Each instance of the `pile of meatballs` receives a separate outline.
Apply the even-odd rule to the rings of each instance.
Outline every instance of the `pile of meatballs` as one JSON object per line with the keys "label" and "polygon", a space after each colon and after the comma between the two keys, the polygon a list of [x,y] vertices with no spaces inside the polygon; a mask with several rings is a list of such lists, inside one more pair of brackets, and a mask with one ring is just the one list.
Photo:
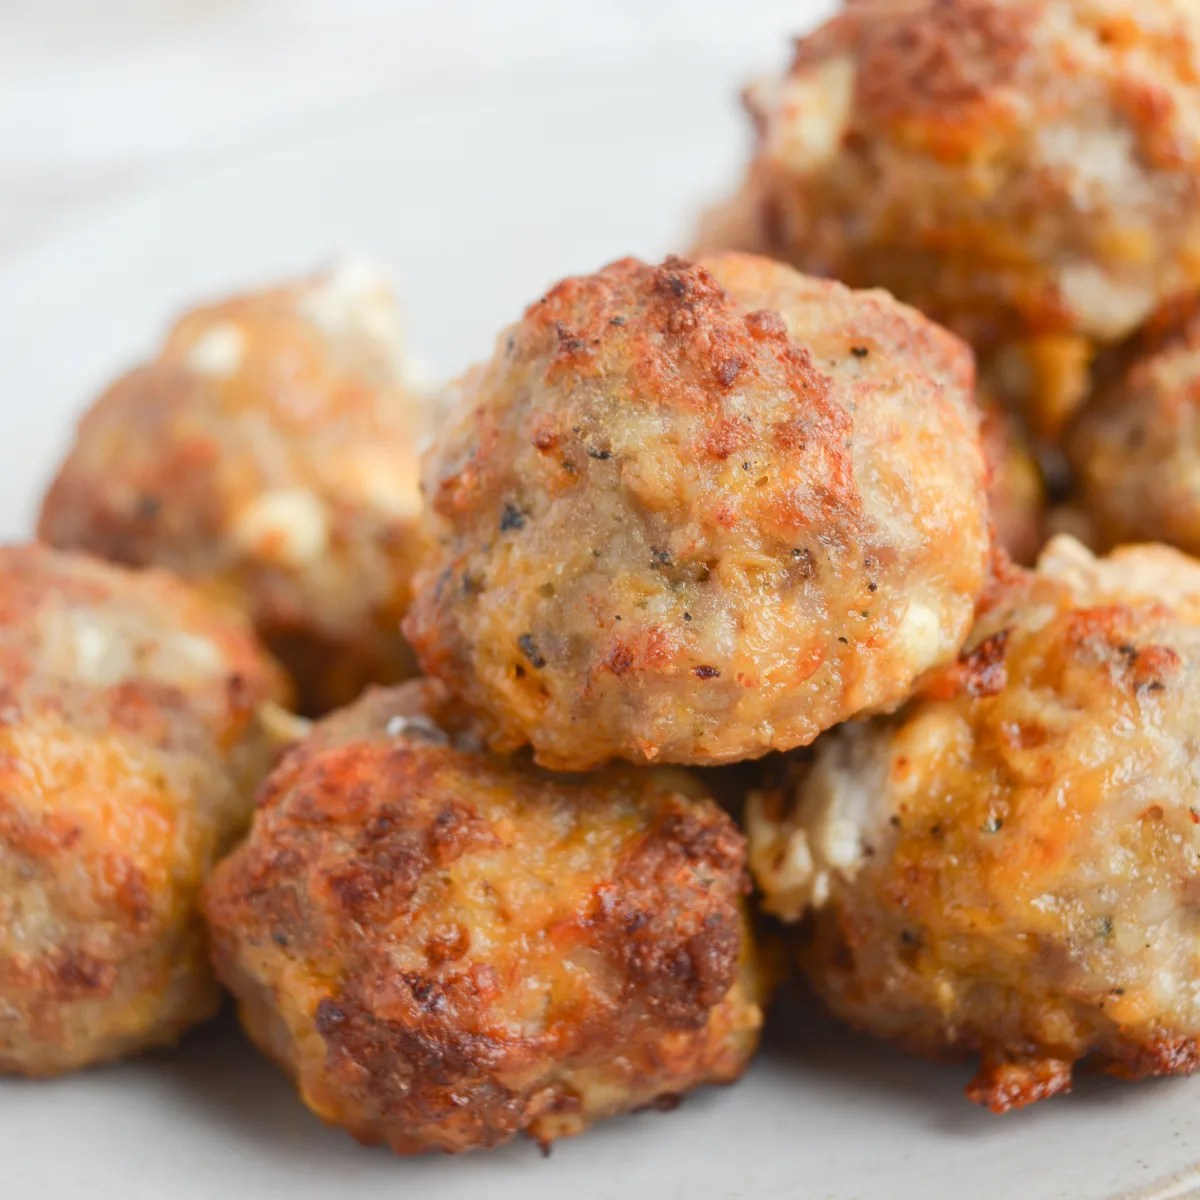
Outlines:
{"label": "pile of meatballs", "polygon": [[837,1017],[920,1054],[978,1061],[968,1095],[999,1112],[1068,1090],[1078,1062],[1124,1077],[1186,1073],[1200,1062],[1200,560],[1200,358],[1200,8],[1184,0],[847,0],[840,14],[797,43],[789,70],[746,90],[757,146],[736,194],[704,218],[688,257],[620,261],[554,285],[498,336],[492,357],[429,398],[407,383],[394,299],[376,272],[354,264],[186,314],[151,362],[118,379],[87,413],[42,507],[37,543],[0,550],[0,1072],[46,1076],[173,1042],[233,993],[245,1029],[323,1120],[401,1153],[493,1147],[523,1133],[543,1144],[634,1108],[670,1108],[691,1088],[737,1080],[755,1051],[772,987],[793,967]]}

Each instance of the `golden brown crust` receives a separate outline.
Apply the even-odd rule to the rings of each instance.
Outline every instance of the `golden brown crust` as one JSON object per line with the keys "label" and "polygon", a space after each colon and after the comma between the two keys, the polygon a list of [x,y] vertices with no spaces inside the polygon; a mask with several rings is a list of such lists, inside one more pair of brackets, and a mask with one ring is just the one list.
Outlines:
{"label": "golden brown crust", "polygon": [[910,3],[903,0],[859,0],[810,37],[798,39],[792,63],[793,73],[801,73],[835,56],[853,54],[857,62],[856,101],[879,123],[903,125],[919,119],[947,128],[967,122],[980,107],[994,103],[997,93],[1015,82],[1022,59],[1032,48],[1031,35],[1037,3],[996,4],[993,0],[935,0],[930,4]]}
{"label": "golden brown crust", "polygon": [[1056,437],[1065,413],[1081,398],[1079,373],[1062,369],[1129,332],[1162,300],[1200,281],[1200,18],[1189,0],[1154,0],[1132,8],[1116,0],[856,0],[799,44],[789,73],[749,89],[749,102],[760,141],[746,181],[733,206],[737,220],[710,217],[702,231],[705,250],[748,245],[857,286],[883,286],[970,340],[984,356],[984,370],[1009,398],[1023,401],[1036,430]]}
{"label": "golden brown crust", "polygon": [[40,547],[0,548],[0,1073],[52,1074],[175,1040],[186,1027],[214,1013],[219,995],[209,967],[197,899],[205,874],[249,821],[252,788],[268,767],[273,748],[257,718],[262,705],[288,697],[281,673],[264,656],[244,620],[206,602],[163,574],[135,574]]}
{"label": "golden brown crust", "polygon": [[320,712],[354,698],[367,683],[396,681],[412,673],[415,663],[397,628],[409,599],[409,579],[422,549],[415,527],[419,503],[416,465],[417,401],[401,388],[395,362],[393,303],[380,281],[336,271],[298,284],[244,296],[190,312],[175,325],[157,359],[117,380],[82,419],[73,448],[45,499],[38,533],[45,541],[131,565],[162,565],[251,615],[261,634],[296,678],[305,712]]}
{"label": "golden brown crust", "polygon": [[1140,332],[1097,362],[1095,390],[1070,427],[1063,445],[1076,473],[1079,499],[1091,518],[1097,542],[1105,546],[1144,540],[1164,541],[1196,555],[1200,548],[1200,300],[1189,295],[1164,306]]}
{"label": "golden brown crust", "polygon": [[325,1120],[401,1153],[495,1146],[523,1132],[545,1143],[624,1110],[660,1105],[702,1083],[731,1082],[745,1069],[761,1020],[740,897],[745,888],[743,842],[732,823],[688,777],[617,770],[582,779],[554,776],[457,746],[436,721],[451,711],[445,693],[429,682],[372,694],[324,723],[287,755],[265,789],[250,838],[215,872],[206,900],[218,973],[237,995],[249,1033],[295,1077],[305,1102]]}
{"label": "golden brown crust", "polygon": [[983,466],[969,352],[956,339],[881,294],[858,294],[750,256],[726,255],[698,265],[673,258],[656,267],[630,259],[557,285],[500,339],[494,360],[463,378],[459,408],[425,459],[434,552],[414,585],[418,595],[404,627],[429,673],[440,677],[475,710],[483,735],[499,750],[531,743],[541,764],[583,770],[607,760],[716,763],[807,743],[823,728],[864,710],[896,705],[923,671],[953,655],[967,628],[988,555]]}
{"label": "golden brown crust", "polygon": [[815,907],[811,941],[802,954],[810,979],[832,1009],[851,1023],[925,1054],[981,1055],[982,1066],[968,1094],[999,1112],[1069,1089],[1073,1064],[1084,1058],[1125,1077],[1190,1072],[1197,1064],[1200,1012],[1192,984],[1200,964],[1192,914],[1200,840],[1200,796],[1193,759],[1200,714],[1200,564],[1163,547],[1130,548],[1098,561],[1069,539],[1054,540],[1034,573],[1016,573],[986,609],[958,664],[930,680],[923,695],[895,718],[823,738],[794,791],[756,798],[749,820],[751,859],[768,907],[794,918],[809,904]]}

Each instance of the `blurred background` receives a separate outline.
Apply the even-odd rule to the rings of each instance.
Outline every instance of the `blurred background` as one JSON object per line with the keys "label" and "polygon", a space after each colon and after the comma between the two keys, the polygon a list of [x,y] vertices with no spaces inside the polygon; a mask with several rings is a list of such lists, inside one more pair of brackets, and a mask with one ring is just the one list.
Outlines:
{"label": "blurred background", "polygon": [[468,89],[472,78],[505,67],[658,55],[721,61],[727,85],[780,63],[786,55],[785,35],[807,24],[821,5],[810,0],[495,0],[0,0],[0,251],[62,219],[74,208],[172,172],[291,137],[315,124],[333,124],[415,78],[459,76]]}
{"label": "blurred background", "polygon": [[688,248],[701,208],[728,194],[744,165],[752,133],[738,96],[746,81],[784,66],[791,39],[832,8],[832,0],[341,0],[0,0],[0,328],[13,332],[0,355],[0,403],[23,413],[5,428],[7,459],[23,469],[0,473],[0,533],[12,536],[29,527],[32,499],[60,456],[76,416],[106,382],[152,352],[171,318],[198,302],[303,274],[346,255],[373,258],[393,276],[406,314],[409,344],[427,379],[448,377],[489,352],[496,332],[553,280],[629,254],[652,258]]}

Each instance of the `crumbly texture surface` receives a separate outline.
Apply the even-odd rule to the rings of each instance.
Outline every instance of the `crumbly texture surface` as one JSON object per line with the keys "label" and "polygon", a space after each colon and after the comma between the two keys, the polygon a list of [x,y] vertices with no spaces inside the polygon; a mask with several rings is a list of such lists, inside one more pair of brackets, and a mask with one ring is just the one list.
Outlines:
{"label": "crumbly texture surface", "polygon": [[524,1133],[545,1144],[619,1112],[668,1106],[700,1083],[731,1083],[746,1067],[761,1028],[760,987],[744,916],[744,842],[733,824],[692,778],[680,772],[617,770],[582,778],[549,775],[518,760],[496,760],[456,733],[457,717],[439,686],[417,682],[376,692],[325,722],[287,755],[264,790],[250,837],[217,869],[206,895],[218,974],[236,995],[248,1034],[294,1077],[304,1102],[324,1120],[402,1154],[492,1147]]}
{"label": "crumbly texture surface", "polygon": [[46,542],[127,564],[163,566],[250,615],[263,637],[295,677],[304,711],[316,714],[353,699],[368,682],[393,682],[413,673],[416,664],[398,629],[420,552],[417,438],[422,417],[417,399],[400,385],[398,322],[393,298],[383,282],[367,269],[350,265],[300,283],[243,296],[188,312],[172,329],[158,358],[119,379],[82,419],[72,448],[44,502],[38,535]]}
{"label": "crumbly texture surface", "polygon": [[267,771],[274,746],[259,718],[262,706],[288,698],[283,676],[261,652],[248,623],[159,573],[136,573],[33,546],[0,549],[0,1073],[49,1075],[174,1041],[188,1026],[215,1013],[220,997],[208,961],[199,901],[206,873],[249,823],[253,788]]}
{"label": "crumbly texture surface", "polygon": [[1089,347],[1129,335],[1163,300],[1200,283],[1200,10],[1187,0],[909,0],[851,0],[834,19],[799,40],[788,72],[749,88],[747,102],[758,130],[758,146],[743,189],[727,209],[709,218],[699,236],[704,250],[733,246],[768,252],[857,286],[882,286],[968,338],[995,366],[995,379],[1027,402],[1040,429],[1053,434],[1079,394]]}
{"label": "crumbly texture surface", "polygon": [[440,678],[473,709],[481,735],[500,751],[530,743],[540,764],[557,769],[586,769],[608,760],[712,764],[808,743],[823,729],[863,712],[896,706],[923,673],[953,657],[969,628],[989,553],[987,503],[970,353],[960,341],[882,293],[858,293],[761,258],[727,254],[697,265],[673,258],[655,267],[630,259],[556,285],[499,338],[494,358],[459,381],[458,406],[424,460],[432,548],[404,628],[428,673]]}
{"label": "crumbly texture surface", "polygon": [[1078,501],[1090,516],[1097,540],[1106,545],[1140,541],[1164,541],[1193,554],[1200,554],[1200,302],[1191,296],[1165,306],[1143,330],[1097,363],[1095,390],[1070,427],[1065,446],[1076,475]]}
{"label": "crumbly texture surface", "polygon": [[812,939],[801,956],[812,983],[833,1010],[853,1024],[927,1054],[979,1054],[982,1065],[967,1094],[1000,1112],[1069,1089],[1073,1064],[1089,1056],[1106,1070],[1127,1077],[1190,1072],[1198,1063],[1200,942],[1194,918],[1200,863],[1200,707],[1200,564],[1166,547],[1128,548],[1099,560],[1068,538],[1056,538],[1042,555],[1036,574],[1019,572],[995,595],[958,662],[927,684],[923,695],[894,718],[837,731],[818,744],[813,762],[799,768],[795,788],[754,798],[749,819],[752,864],[769,908],[791,919],[813,908]]}

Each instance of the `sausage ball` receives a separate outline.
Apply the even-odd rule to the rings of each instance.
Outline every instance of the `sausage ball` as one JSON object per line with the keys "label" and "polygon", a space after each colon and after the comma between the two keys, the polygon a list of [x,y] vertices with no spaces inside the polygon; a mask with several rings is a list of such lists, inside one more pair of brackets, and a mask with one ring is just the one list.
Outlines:
{"label": "sausage ball", "polygon": [[427,672],[440,678],[474,710],[482,736],[503,752],[530,742],[542,766],[585,770],[613,756],[639,762],[716,764],[808,743],[823,729],[863,712],[897,706],[921,674],[953,657],[967,634],[989,554],[987,502],[970,352],[957,339],[882,293],[857,293],[765,259],[729,254],[696,265],[672,257],[658,267],[628,259],[555,286],[500,337],[494,358],[461,381],[459,404],[423,463],[432,548],[405,626]]}
{"label": "sausage ball", "polygon": [[416,518],[420,506],[416,446],[418,402],[399,385],[397,319],[393,298],[379,275],[352,264],[315,278],[193,310],[173,327],[157,359],[119,379],[83,418],[72,449],[45,499],[38,534],[49,543],[128,564],[163,566],[245,611],[297,681],[303,710],[316,713],[353,699],[368,681],[395,681],[413,673],[415,663],[398,629],[421,544]]}
{"label": "sausage ball", "polygon": [[1105,544],[1152,539],[1169,542],[1193,554],[1200,554],[1200,299],[1191,296],[1165,307],[1140,334],[1098,363],[1096,389],[1073,423],[1064,444],[1076,473],[1079,498]]}
{"label": "sausage ball", "polygon": [[399,1154],[493,1147],[523,1132],[545,1145],[611,1115],[645,1107],[667,1107],[700,1083],[732,1083],[748,1064],[760,1029],[759,986],[743,909],[744,842],[733,824],[696,782],[680,772],[619,770],[584,778],[559,777],[476,750],[437,684],[418,682],[374,692],[318,725],[310,738],[292,749],[264,787],[250,837],[213,875],[206,898],[218,974],[235,994],[249,1036],[295,1078],[304,1102],[322,1119],[369,1143],[384,1142]]}
{"label": "sausage ball", "polygon": [[989,468],[988,495],[996,541],[1015,562],[1032,563],[1044,541],[1046,491],[1040,467],[1019,423],[995,400],[981,393],[978,397],[981,420],[981,434],[984,456]]}
{"label": "sausage ball", "polygon": [[263,719],[271,703],[288,698],[282,674],[262,653],[245,619],[196,595],[163,573],[135,573],[42,547],[0,548],[0,1073],[50,1075],[175,1041],[187,1027],[216,1013],[220,996],[208,962],[200,904],[200,889],[210,869],[250,822],[253,789],[269,767],[273,743]]}
{"label": "sausage ball", "polygon": [[1085,1057],[1125,1078],[1190,1072],[1198,1063],[1200,936],[1195,917],[1200,881],[1200,564],[1164,546],[1131,547],[1100,560],[1065,536],[1050,542],[1034,574],[1020,573],[994,596],[958,662],[928,683],[923,694],[895,718],[838,730],[817,744],[812,764],[800,767],[795,793],[758,796],[750,804],[751,859],[768,908],[790,920],[814,908],[813,940],[802,955],[809,977],[832,1010],[855,1025],[926,1054],[979,1054],[983,1063],[967,1094],[999,1112],[1070,1089],[1073,1064]]}
{"label": "sausage ball", "polygon": [[712,217],[700,234],[705,249],[754,246],[857,286],[883,286],[969,339],[988,361],[987,374],[1028,407],[1039,432],[1053,435],[1084,389],[1091,346],[1125,337],[1164,299],[1200,281],[1200,9],[1189,0],[922,0],[849,0],[841,13],[798,43],[787,74],[748,89],[759,144],[746,181],[729,214]]}

